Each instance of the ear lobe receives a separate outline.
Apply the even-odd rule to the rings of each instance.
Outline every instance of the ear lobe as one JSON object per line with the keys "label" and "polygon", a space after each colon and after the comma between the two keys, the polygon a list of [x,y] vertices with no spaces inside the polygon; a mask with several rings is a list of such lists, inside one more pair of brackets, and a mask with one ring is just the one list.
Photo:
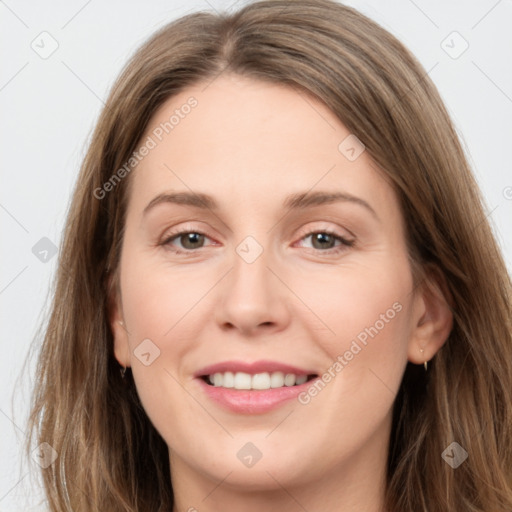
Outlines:
{"label": "ear lobe", "polygon": [[119,287],[117,284],[117,274],[114,275],[110,274],[107,281],[107,314],[113,338],[114,347],[114,355],[121,366],[125,367],[130,366],[130,352],[128,336],[128,332],[124,323],[124,318],[123,314]]}
{"label": "ear lobe", "polygon": [[415,300],[413,324],[413,329],[408,348],[408,360],[415,364],[421,364],[432,359],[448,338],[453,326],[453,300],[444,276],[437,266],[431,265],[426,269],[425,278]]}

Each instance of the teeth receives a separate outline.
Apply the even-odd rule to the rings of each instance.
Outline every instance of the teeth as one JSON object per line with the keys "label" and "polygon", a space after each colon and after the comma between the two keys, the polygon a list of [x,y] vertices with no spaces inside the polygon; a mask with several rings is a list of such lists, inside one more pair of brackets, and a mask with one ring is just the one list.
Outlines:
{"label": "teeth", "polygon": [[234,378],[234,374],[231,372],[226,372],[223,377],[223,382],[221,383],[224,387],[229,388],[233,388],[235,382]]}
{"label": "teeth", "polygon": [[[252,377],[251,382],[251,387],[254,389],[262,390],[266,389],[270,389],[270,377],[269,373],[259,373],[261,374],[256,374]],[[246,375],[248,374],[243,374]]]}
{"label": "teeth", "polygon": [[285,387],[286,386],[292,386],[295,384],[296,378],[294,374],[286,374],[284,380]]}
{"label": "teeth", "polygon": [[273,388],[282,387],[284,384],[284,374],[281,372],[274,372],[270,377],[270,387]]}
{"label": "teeth", "polygon": [[302,375],[302,376],[296,378],[296,382],[295,383],[296,385],[300,385],[306,382],[307,381],[307,377],[306,375]]}
{"label": "teeth", "polygon": [[[234,377],[234,389],[244,389],[246,390],[251,389],[251,375],[245,373],[237,372]],[[221,377],[216,379],[220,381],[220,387],[223,383],[223,374],[217,374]]]}
{"label": "teeth", "polygon": [[208,376],[208,379],[211,384],[217,387],[232,388],[242,390],[263,390],[288,386],[301,385],[307,381],[307,375],[296,376],[295,374],[286,374],[278,371],[271,373],[265,372],[252,375],[247,373],[241,372],[231,373],[233,372],[217,373]]}

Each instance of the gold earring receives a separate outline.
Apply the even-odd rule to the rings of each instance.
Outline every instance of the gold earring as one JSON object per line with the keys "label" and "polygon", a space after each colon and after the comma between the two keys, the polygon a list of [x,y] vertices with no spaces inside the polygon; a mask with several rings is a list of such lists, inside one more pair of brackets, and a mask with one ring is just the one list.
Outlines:
{"label": "gold earring", "polygon": [[[427,371],[428,365],[428,363],[425,359],[424,364],[425,371]],[[423,355],[424,350],[423,348],[420,348],[420,351]]]}

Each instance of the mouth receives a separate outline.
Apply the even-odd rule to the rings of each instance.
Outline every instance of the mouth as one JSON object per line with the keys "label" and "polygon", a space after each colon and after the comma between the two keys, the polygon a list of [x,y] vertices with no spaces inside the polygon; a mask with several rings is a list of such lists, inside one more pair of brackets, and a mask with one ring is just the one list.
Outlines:
{"label": "mouth", "polygon": [[227,361],[208,366],[198,371],[194,376],[200,390],[209,401],[222,409],[231,413],[252,415],[266,413],[290,403],[309,387],[311,382],[319,379],[319,374],[311,369],[306,369],[275,361],[257,361],[250,363],[242,361]]}

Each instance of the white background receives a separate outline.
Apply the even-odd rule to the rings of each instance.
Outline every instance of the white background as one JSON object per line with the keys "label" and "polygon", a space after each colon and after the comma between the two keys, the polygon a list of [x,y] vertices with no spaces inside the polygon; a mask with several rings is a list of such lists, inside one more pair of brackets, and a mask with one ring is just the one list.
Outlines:
{"label": "white background", "polygon": [[[154,31],[171,20],[193,11],[227,9],[233,1],[149,1],[49,0],[45,2],[5,0],[0,2],[1,73],[0,84],[2,185],[0,189],[0,218],[2,233],[0,279],[1,337],[0,380],[0,512],[27,510],[37,501],[37,488],[28,476],[28,464],[20,465],[20,449],[24,434],[32,362],[20,378],[20,373],[43,310],[48,301],[48,291],[58,257],[43,263],[32,252],[32,248],[42,237],[47,237],[58,247],[72,188],[92,130],[110,86],[130,55]],[[511,157],[512,135],[512,0],[446,1],[407,0],[355,1],[346,2],[374,19],[399,38],[419,59],[437,86],[454,121],[475,174],[486,199],[489,215],[508,265],[512,269],[512,187]],[[442,47],[442,42],[455,30],[469,43],[469,48],[457,59],[451,58]],[[44,30],[59,43],[57,49],[48,59],[42,59],[30,46]],[[446,43],[458,50],[462,41],[450,36]],[[13,411],[11,399],[17,385]]]}

